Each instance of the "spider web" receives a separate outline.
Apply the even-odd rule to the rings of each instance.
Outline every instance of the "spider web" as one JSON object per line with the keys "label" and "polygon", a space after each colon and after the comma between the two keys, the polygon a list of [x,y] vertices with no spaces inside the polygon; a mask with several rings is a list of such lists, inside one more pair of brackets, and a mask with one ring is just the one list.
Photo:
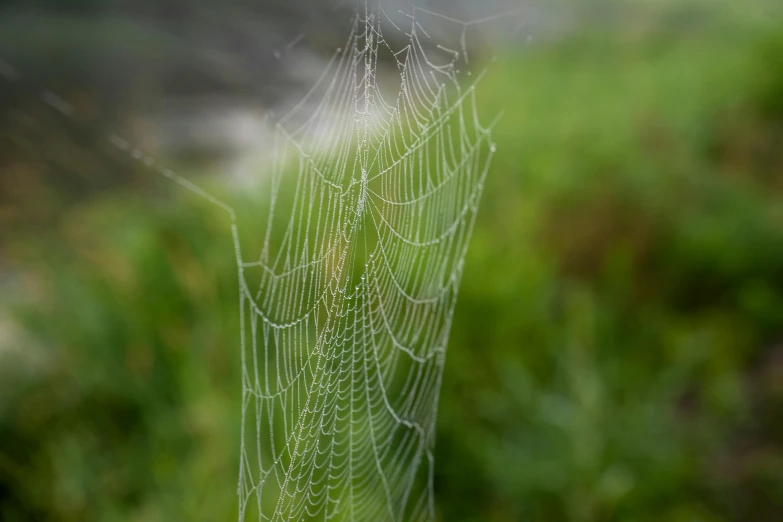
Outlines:
{"label": "spider web", "polygon": [[[419,7],[393,18],[378,5],[365,4],[353,19],[349,35],[311,91],[276,124],[272,171],[261,181],[260,197],[251,220],[260,252],[248,261],[241,245],[236,210],[181,176],[116,133],[109,133],[106,140],[115,148],[230,214],[238,270],[242,364],[241,456],[238,481],[239,520],[433,520],[435,516],[433,482],[435,425],[447,344],[465,258],[485,180],[495,149],[490,126],[480,124],[474,90],[483,73],[466,83],[458,68],[468,64],[467,31],[471,26],[522,11],[466,22]],[[452,48],[436,43],[419,21],[423,17],[458,25],[462,29]],[[53,91],[42,90],[41,100],[69,119],[76,109]],[[0,58],[0,77],[17,84],[23,75]],[[397,81],[384,81],[389,63]]]}
{"label": "spider web", "polygon": [[[439,64],[429,57],[424,42],[430,38],[413,13],[406,29],[395,23],[381,8],[354,17],[350,36],[307,99],[276,125],[276,166],[265,187],[267,216],[259,260],[247,263],[238,256],[243,339],[243,393],[241,459],[238,484],[240,520],[432,520],[434,516],[433,485],[433,447],[439,388],[464,259],[494,146],[489,128],[482,127],[476,113],[474,84],[463,89],[456,69],[461,52],[437,46],[452,58]],[[378,77],[379,64],[389,61],[396,66],[399,81],[395,93],[384,92]],[[404,36],[408,44],[395,49],[384,31],[385,26]],[[302,117],[300,108],[319,97],[314,113]]]}

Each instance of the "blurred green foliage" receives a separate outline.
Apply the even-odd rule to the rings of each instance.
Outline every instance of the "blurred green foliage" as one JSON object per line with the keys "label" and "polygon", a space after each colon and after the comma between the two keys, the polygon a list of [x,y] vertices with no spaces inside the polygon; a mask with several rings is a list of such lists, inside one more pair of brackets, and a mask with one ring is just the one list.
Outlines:
{"label": "blurred green foliage", "polygon": [[[481,88],[486,115],[506,109],[496,133],[498,152],[469,255],[450,345],[439,415],[436,488],[440,518],[449,521],[774,521],[783,513],[783,32],[768,19],[642,3],[616,20],[592,26],[554,43],[534,45],[497,63]],[[5,520],[234,520],[239,430],[239,367],[236,274],[228,224],[187,196],[147,200],[118,196],[72,208],[56,227],[39,237],[15,240],[6,250],[17,261],[11,340],[0,352],[0,519]]]}

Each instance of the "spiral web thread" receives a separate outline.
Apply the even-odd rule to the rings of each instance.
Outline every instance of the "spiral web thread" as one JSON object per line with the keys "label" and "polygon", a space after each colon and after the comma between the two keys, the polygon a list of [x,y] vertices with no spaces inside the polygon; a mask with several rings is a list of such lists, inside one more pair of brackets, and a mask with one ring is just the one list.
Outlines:
{"label": "spiral web thread", "polygon": [[[473,84],[463,89],[456,68],[459,51],[441,65],[429,59],[423,41],[429,37],[412,13],[407,30],[394,23],[382,9],[368,9],[355,16],[350,36],[307,99],[276,125],[276,165],[265,186],[267,216],[259,260],[245,263],[239,252],[243,390],[241,458],[238,484],[239,520],[433,520],[433,447],[437,405],[447,343],[465,255],[493,150],[490,129],[481,126],[476,113]],[[377,72],[383,60],[395,64],[400,76],[396,98],[382,92]],[[381,28],[390,26],[404,36],[408,45],[395,50]],[[318,97],[317,110],[301,118],[301,107]]]}

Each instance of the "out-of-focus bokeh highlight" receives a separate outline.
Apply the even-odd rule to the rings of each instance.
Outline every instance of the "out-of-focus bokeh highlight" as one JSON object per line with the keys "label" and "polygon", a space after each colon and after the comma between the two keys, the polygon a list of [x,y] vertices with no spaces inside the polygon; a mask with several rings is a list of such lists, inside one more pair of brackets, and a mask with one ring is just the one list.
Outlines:
{"label": "out-of-focus bokeh highlight", "polygon": [[[477,31],[473,51],[479,68],[496,58],[477,91],[487,119],[504,110],[495,133],[498,148],[470,249],[450,343],[440,403],[436,460],[437,510],[442,521],[498,522],[771,522],[783,519],[783,18],[776,2],[641,1],[533,4],[506,39]],[[240,374],[235,261],[227,221],[210,207],[110,147],[107,129],[119,129],[215,194],[236,194],[240,213],[253,217],[252,177],[263,173],[270,111],[284,111],[305,94],[344,35],[354,3],[180,0],[158,2],[28,0],[4,3],[0,10],[0,516],[1,521],[114,521],[235,520],[239,452]],[[57,93],[74,109],[71,118],[53,109],[46,92]],[[462,2],[462,19],[481,19],[481,9]]]}

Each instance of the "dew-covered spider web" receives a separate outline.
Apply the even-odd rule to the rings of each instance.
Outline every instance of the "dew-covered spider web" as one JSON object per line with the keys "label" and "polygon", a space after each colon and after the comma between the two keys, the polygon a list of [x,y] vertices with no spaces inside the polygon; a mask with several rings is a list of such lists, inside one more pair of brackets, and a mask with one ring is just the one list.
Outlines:
{"label": "dew-covered spider web", "polygon": [[[440,385],[463,266],[484,183],[494,151],[490,125],[482,126],[476,105],[475,86],[481,76],[468,72],[467,29],[490,18],[466,22],[417,7],[391,16],[378,5],[365,4],[352,20],[349,34],[312,90],[275,125],[272,167],[259,180],[257,204],[249,223],[238,219],[234,209],[171,170],[114,132],[107,135],[109,144],[230,213],[238,269],[242,366],[241,453],[238,482],[238,521],[261,520],[417,521],[434,519],[434,439]],[[436,40],[421,23],[423,17],[455,24],[457,36],[451,46]],[[43,91],[43,102],[71,118],[75,108],[51,91]],[[0,76],[17,83],[22,75],[7,62],[0,60]]]}
{"label": "dew-covered spider web", "polygon": [[[448,62],[436,63],[429,57],[423,40],[430,38],[412,15],[408,27],[381,23],[386,13],[369,9],[355,17],[350,35],[309,97],[319,97],[316,110],[302,119],[297,108],[277,124],[276,166],[265,189],[267,213],[260,256],[251,263],[240,259],[243,359],[242,457],[239,475],[239,520],[433,520],[433,447],[439,388],[464,259],[492,152],[491,133],[477,118],[473,85],[463,88],[456,69],[460,50]],[[398,74],[396,85],[382,86],[377,71],[382,61],[392,61]],[[405,46],[396,49],[383,30],[389,26],[405,36]]]}
{"label": "dew-covered spider web", "polygon": [[[355,16],[349,37],[307,98],[276,125],[275,166],[260,192],[266,200],[260,254],[252,262],[239,257],[243,388],[241,457],[238,486],[240,520],[432,520],[434,516],[433,483],[433,449],[439,389],[465,254],[493,150],[490,129],[482,126],[477,115],[473,84],[464,87],[456,68],[463,51],[439,46],[441,62],[429,56],[428,48],[436,47],[413,11],[402,26],[380,9],[367,8]],[[382,83],[379,68],[389,62],[396,71],[395,81]]]}

